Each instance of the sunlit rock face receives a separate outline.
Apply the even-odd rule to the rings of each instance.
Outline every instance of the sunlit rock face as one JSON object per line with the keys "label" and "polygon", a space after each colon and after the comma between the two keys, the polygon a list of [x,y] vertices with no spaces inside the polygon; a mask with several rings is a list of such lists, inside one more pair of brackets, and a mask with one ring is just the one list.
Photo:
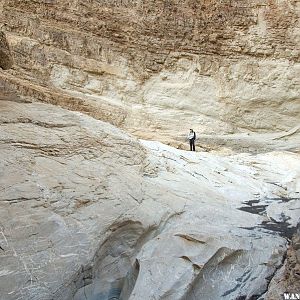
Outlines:
{"label": "sunlit rock face", "polygon": [[78,112],[73,112],[48,104],[26,101],[13,95],[0,95],[0,279],[1,300],[56,300],[163,299],[175,300],[222,299],[264,299],[264,295],[278,295],[278,281],[284,290],[296,286],[298,265],[297,240],[285,261],[289,241],[296,230],[299,219],[300,165],[299,154],[287,152],[275,152],[257,155],[239,154],[223,156],[210,153],[194,153],[176,149],[157,142],[139,141],[110,124],[95,119]]}
{"label": "sunlit rock face", "polygon": [[[88,113],[97,118],[122,127],[140,137],[156,139],[183,148],[185,132],[191,127],[203,135],[202,144],[212,148],[219,147],[220,143],[235,149],[246,148],[262,149],[261,142],[268,140],[270,145],[266,150],[275,149],[281,146],[276,134],[288,133],[289,149],[296,151],[299,145],[298,130],[300,115],[300,66],[299,61],[300,47],[299,2],[293,0],[265,1],[188,1],[32,1],[4,0],[2,6],[3,27],[8,37],[16,64],[13,70],[1,75],[10,87],[16,87],[23,95]],[[221,139],[225,135],[234,140]]]}

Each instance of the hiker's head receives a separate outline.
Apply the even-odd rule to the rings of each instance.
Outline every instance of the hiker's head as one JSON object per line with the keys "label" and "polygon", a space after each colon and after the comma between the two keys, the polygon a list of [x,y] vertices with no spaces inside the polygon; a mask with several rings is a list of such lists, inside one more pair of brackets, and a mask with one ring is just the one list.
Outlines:
{"label": "hiker's head", "polygon": [[190,132],[193,132],[193,129],[190,129]]}

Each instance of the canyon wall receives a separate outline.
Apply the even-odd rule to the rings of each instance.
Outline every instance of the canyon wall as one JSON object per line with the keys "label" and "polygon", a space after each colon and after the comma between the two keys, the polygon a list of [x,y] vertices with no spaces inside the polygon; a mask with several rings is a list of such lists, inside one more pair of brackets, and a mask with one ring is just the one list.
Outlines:
{"label": "canyon wall", "polygon": [[[104,0],[1,0],[0,5],[0,294],[0,300],[164,299],[169,300],[259,299],[275,300],[287,291],[292,293],[299,291],[299,211],[300,177],[299,153],[300,145],[299,131],[300,107],[299,20],[300,2],[291,0],[255,0],[247,1],[183,0],[114,1]],[[191,126],[195,129],[204,149],[217,149],[225,152],[190,153],[167,145],[185,148],[185,134]],[[233,153],[230,149],[249,153]],[[134,135],[148,140],[137,140]]]}
{"label": "canyon wall", "polygon": [[132,1],[37,1],[3,0],[0,8],[2,29],[6,33],[15,62],[13,70],[1,74],[1,78],[9,88],[16,88],[23,96],[60,105],[64,107],[85,112],[99,119],[107,121],[141,137],[159,140],[180,147],[190,126],[203,135],[207,135],[207,145],[219,135],[282,133],[294,130],[297,134],[300,116],[300,20],[300,2],[295,0],[216,1],[212,0]]}

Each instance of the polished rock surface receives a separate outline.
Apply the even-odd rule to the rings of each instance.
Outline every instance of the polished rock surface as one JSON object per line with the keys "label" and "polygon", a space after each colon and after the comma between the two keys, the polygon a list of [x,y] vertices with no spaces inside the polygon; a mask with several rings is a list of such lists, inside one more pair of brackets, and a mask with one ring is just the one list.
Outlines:
{"label": "polished rock surface", "polygon": [[2,95],[0,103],[0,155],[1,159],[0,194],[0,279],[1,300],[100,299],[163,299],[252,299],[263,296],[268,290],[270,282],[283,266],[289,240],[299,222],[300,163],[299,154],[287,152],[272,152],[265,154],[253,155],[244,153],[227,155],[199,152],[194,153],[175,149],[157,142],[138,140],[110,124],[99,121],[78,112],[72,112],[49,104],[27,102],[13,95]]}

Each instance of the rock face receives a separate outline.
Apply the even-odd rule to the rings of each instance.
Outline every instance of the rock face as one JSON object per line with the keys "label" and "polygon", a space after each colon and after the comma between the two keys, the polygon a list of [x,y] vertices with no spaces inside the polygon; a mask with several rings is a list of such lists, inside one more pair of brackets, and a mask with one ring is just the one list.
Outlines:
{"label": "rock face", "polygon": [[0,67],[5,70],[8,69],[10,69],[12,66],[12,58],[7,40],[6,41],[6,37],[4,33],[0,31]]}
{"label": "rock face", "polygon": [[[252,144],[256,149],[270,150],[278,149],[276,137],[284,135],[282,144],[291,145],[289,149],[295,151],[299,150],[300,88],[300,47],[299,2],[295,0],[270,1],[264,0],[239,1],[193,0],[149,1],[57,1],[3,0],[1,10],[3,27],[8,37],[16,64],[13,70],[0,74],[8,86],[17,88],[21,95],[80,111],[86,112],[97,118],[122,127],[139,137],[157,139],[181,148],[187,130],[191,127],[204,135],[203,144],[209,147],[216,147],[222,143],[234,149],[247,148]],[[267,139],[270,145],[267,149],[260,145]],[[239,133],[248,133],[241,137]]]}
{"label": "rock face", "polygon": [[293,293],[300,290],[300,279],[299,281],[300,275],[300,235],[299,230],[297,234],[293,239],[290,247],[287,253],[287,258],[284,264],[270,283],[268,291],[266,295],[266,300],[279,299],[286,292]]}
{"label": "rock face", "polygon": [[[254,0],[244,1],[188,0],[106,1],[66,0],[1,0],[0,9],[0,98],[0,300],[157,300],[230,300],[278,300],[284,292],[299,292],[299,223],[300,177],[300,126],[300,35],[300,8],[298,0]],[[224,150],[217,153],[191,153],[145,139],[154,139],[181,148],[185,147],[185,134],[192,126],[200,137],[197,148]]]}
{"label": "rock face", "polygon": [[48,104],[25,101],[12,95],[5,95],[0,102],[0,187],[0,278],[1,300],[100,299],[179,299],[263,299],[272,278],[276,276],[284,263],[287,241],[299,220],[299,154],[279,152],[256,155],[242,154],[223,156],[207,153],[192,153],[175,149],[157,142],[139,141],[111,125],[94,119],[78,112],[73,112]]}

